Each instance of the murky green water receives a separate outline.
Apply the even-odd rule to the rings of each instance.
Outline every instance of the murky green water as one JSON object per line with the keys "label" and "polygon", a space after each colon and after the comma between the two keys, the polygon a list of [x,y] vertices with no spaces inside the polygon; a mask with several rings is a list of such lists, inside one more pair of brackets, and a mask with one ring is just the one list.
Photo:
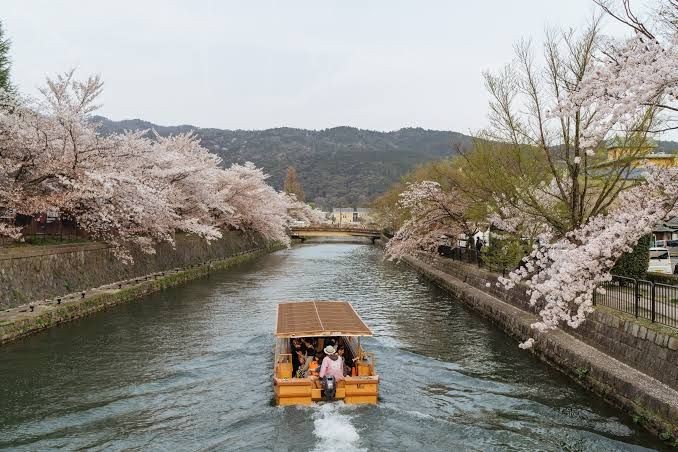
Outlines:
{"label": "murky green water", "polygon": [[[517,347],[516,343],[488,322],[467,309],[405,267],[383,262],[379,250],[370,246],[345,244],[309,244],[263,257],[257,262],[130,303],[0,348],[0,449],[45,450],[54,448],[108,450],[468,450],[635,450],[662,446],[627,418]],[[302,408],[272,406],[271,368],[275,304],[280,300],[309,298],[350,300],[377,335],[363,343],[376,354],[378,370],[382,377],[380,405],[349,407],[337,404]]]}

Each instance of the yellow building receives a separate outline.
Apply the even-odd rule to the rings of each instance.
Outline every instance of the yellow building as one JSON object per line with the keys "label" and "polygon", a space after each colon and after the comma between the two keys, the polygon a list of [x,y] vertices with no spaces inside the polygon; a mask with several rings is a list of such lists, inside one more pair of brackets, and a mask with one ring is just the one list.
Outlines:
{"label": "yellow building", "polygon": [[651,140],[646,140],[642,143],[638,145],[630,141],[627,142],[619,137],[615,137],[607,143],[607,155],[608,161],[613,161],[631,157],[638,162],[632,166],[637,167],[657,166],[660,167],[667,167],[678,166],[678,154],[675,150],[671,152],[657,151],[657,144]]}
{"label": "yellow building", "polygon": [[334,208],[330,217],[333,224],[338,224],[370,223],[370,215],[371,209],[367,208],[351,207],[347,207],[343,208]]}

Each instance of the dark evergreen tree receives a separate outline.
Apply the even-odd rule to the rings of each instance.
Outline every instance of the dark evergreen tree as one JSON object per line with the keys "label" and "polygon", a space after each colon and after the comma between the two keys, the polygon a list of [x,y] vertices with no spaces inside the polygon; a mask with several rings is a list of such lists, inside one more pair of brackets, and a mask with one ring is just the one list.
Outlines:
{"label": "dark evergreen tree", "polygon": [[638,279],[644,279],[649,265],[649,250],[651,243],[652,235],[647,235],[640,239],[632,251],[623,255],[617,262],[611,272],[613,274],[620,276]]}
{"label": "dark evergreen tree", "polygon": [[10,74],[11,62],[9,57],[10,41],[9,39],[5,38],[2,22],[0,22],[0,88],[11,92]]}

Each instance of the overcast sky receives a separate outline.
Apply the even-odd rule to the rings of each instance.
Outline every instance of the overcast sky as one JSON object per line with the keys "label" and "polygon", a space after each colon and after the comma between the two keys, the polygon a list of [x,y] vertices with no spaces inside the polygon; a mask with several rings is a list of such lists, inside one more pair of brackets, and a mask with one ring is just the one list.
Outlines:
{"label": "overcast sky", "polygon": [[12,42],[13,80],[25,92],[33,94],[46,75],[77,67],[80,77],[100,73],[106,83],[100,113],[113,119],[141,118],[163,125],[189,124],[205,127],[259,129],[283,126],[318,129],[343,125],[390,131],[409,126],[470,132],[486,125],[487,97],[481,78],[482,70],[498,68],[512,59],[512,45],[522,37],[541,39],[546,26],[582,26],[595,12],[592,0],[569,0],[357,1],[118,1],[47,1],[3,0],[0,18]]}

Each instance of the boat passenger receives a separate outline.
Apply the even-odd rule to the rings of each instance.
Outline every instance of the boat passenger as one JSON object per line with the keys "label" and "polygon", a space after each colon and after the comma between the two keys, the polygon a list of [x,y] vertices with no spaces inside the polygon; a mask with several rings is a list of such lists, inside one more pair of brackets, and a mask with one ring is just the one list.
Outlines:
{"label": "boat passenger", "polygon": [[315,348],[315,338],[303,338],[301,339],[306,350],[313,348]]}
{"label": "boat passenger", "polygon": [[305,377],[318,377],[319,371],[320,366],[318,361],[313,350],[309,350],[309,354],[307,359],[308,363],[307,370]]}
{"label": "boat passenger", "polygon": [[293,369],[293,375],[295,375],[300,365],[299,356],[304,354],[304,350],[302,342],[298,338],[294,338],[291,340],[292,350],[291,350]]}
{"label": "boat passenger", "polygon": [[350,366],[346,363],[345,353],[345,349],[343,345],[340,345],[337,350],[337,353],[343,361],[344,363],[343,367],[343,371],[345,376],[349,376],[352,375],[352,370]]}
{"label": "boat passenger", "polygon": [[343,370],[344,364],[343,358],[338,355],[334,347],[329,345],[323,350],[327,356],[323,359],[319,375],[321,379],[329,375],[333,376],[338,381],[345,379]]}
{"label": "boat passenger", "polygon": [[300,362],[300,366],[295,374],[296,378],[304,378],[309,376],[309,368],[312,364],[315,359],[315,351],[312,349],[308,349],[305,355],[300,355],[299,358]]}

